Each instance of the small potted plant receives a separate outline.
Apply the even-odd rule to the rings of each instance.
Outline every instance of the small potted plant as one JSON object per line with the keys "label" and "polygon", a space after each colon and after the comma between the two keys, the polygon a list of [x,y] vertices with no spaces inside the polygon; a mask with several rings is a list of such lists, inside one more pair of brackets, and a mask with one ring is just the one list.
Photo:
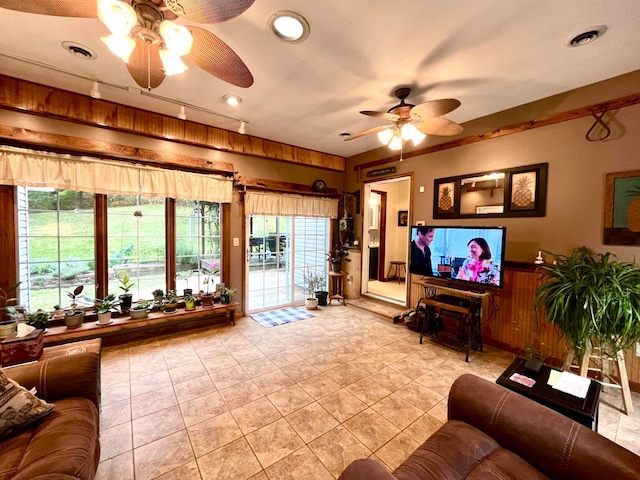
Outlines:
{"label": "small potted plant", "polygon": [[152,294],[154,298],[154,302],[159,305],[162,304],[164,297],[164,292],[162,289],[158,288],[154,290],[153,290]]}
{"label": "small potted plant", "polygon": [[65,325],[69,328],[77,327],[81,325],[84,319],[85,311],[81,309],[78,309],[77,301],[79,296],[83,293],[84,286],[80,285],[70,292],[67,292],[67,296],[71,299],[71,309],[65,313]]}
{"label": "small potted plant", "polygon": [[177,310],[178,300],[175,290],[168,290],[165,300],[164,307],[164,313],[173,313]]}
{"label": "small potted plant", "polygon": [[349,250],[342,245],[338,243],[331,252],[327,253],[328,260],[331,264],[332,271],[335,273],[340,273],[342,265],[342,260],[348,261],[352,261],[348,258]]}
{"label": "small potted plant", "polygon": [[17,321],[16,319],[18,312],[16,305],[17,305],[17,298],[9,297],[9,292],[15,291],[19,284],[19,283],[10,288],[8,292],[0,288],[0,338],[3,338],[16,331]]}
{"label": "small potted plant", "polygon": [[31,313],[27,315],[26,323],[32,326],[37,329],[42,329],[40,330],[46,331],[48,326],[49,318],[49,313],[39,308],[35,313]]}
{"label": "small potted plant", "polygon": [[195,310],[195,297],[191,294],[186,294],[184,297],[185,306],[185,310],[190,311]]}
{"label": "small potted plant", "polygon": [[54,312],[53,313],[54,318],[62,318],[64,314],[64,312],[60,305],[56,304],[53,308]]}
{"label": "small potted plant", "polygon": [[235,295],[236,291],[236,289],[225,287],[220,294],[220,302],[221,304],[225,304],[227,305],[231,303],[231,298]]}
{"label": "small potted plant", "polygon": [[96,322],[100,325],[106,325],[111,323],[111,319],[112,313],[119,304],[120,302],[116,299],[115,294],[111,294],[106,295],[103,299],[96,299],[95,306],[97,310],[98,322]]}
{"label": "small potted plant", "polygon": [[213,276],[218,274],[220,271],[220,262],[216,260],[206,265],[207,266],[202,267],[201,271],[205,276],[203,283],[206,284],[206,292],[201,293],[202,306],[213,306],[214,292],[210,292],[210,286],[213,282]]}
{"label": "small potted plant", "polygon": [[132,319],[140,319],[145,318],[149,315],[151,304],[148,300],[140,300],[129,310],[129,314]]}
{"label": "small potted plant", "polygon": [[125,275],[123,278],[119,279],[120,284],[119,287],[124,292],[119,297],[121,305],[121,311],[126,312],[131,308],[132,302],[132,294],[128,293],[135,284],[135,283],[131,281],[128,275]]}
{"label": "small potted plant", "polygon": [[[309,310],[313,310],[317,309],[319,302],[315,292],[324,284],[324,278],[318,273],[306,268],[303,272],[303,280],[306,290],[305,307]],[[325,300],[325,306],[326,304],[326,298]]]}

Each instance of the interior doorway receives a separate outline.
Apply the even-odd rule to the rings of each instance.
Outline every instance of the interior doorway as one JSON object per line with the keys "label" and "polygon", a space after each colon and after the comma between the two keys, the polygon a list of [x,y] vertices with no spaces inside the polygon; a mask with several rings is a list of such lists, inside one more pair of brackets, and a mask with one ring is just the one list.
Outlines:
{"label": "interior doorway", "polygon": [[407,284],[406,280],[408,260],[409,232],[412,180],[410,176],[389,179],[365,183],[364,190],[365,215],[363,215],[363,232],[362,253],[363,257],[362,294],[405,306],[407,302]]}

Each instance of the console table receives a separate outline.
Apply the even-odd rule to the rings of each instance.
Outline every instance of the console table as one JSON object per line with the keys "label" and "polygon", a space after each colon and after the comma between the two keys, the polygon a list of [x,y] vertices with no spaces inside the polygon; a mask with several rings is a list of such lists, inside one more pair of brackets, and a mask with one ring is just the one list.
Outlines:
{"label": "console table", "polygon": [[[527,371],[524,367],[526,360],[518,357],[500,376],[496,381],[497,384],[516,392],[550,408],[597,432],[599,407],[599,397],[601,389],[601,383],[592,380],[585,398],[580,398],[553,388],[547,383],[552,368],[544,364],[538,373]],[[531,388],[513,381],[509,379],[515,372],[532,379],[536,382]]]}
{"label": "console table", "polygon": [[[482,304],[484,299],[488,299],[492,294],[491,292],[476,292],[449,287],[430,282],[427,278],[417,282],[424,288],[424,295],[418,303],[417,310],[423,305],[425,316],[420,337],[421,345],[425,335],[431,333],[432,341],[460,351],[465,351],[465,361],[469,362],[469,351],[483,351],[483,345],[481,328],[482,322]],[[456,319],[458,334],[454,336],[439,333],[436,327],[433,332],[427,332],[427,325],[437,326],[437,318],[447,318],[447,317]]]}

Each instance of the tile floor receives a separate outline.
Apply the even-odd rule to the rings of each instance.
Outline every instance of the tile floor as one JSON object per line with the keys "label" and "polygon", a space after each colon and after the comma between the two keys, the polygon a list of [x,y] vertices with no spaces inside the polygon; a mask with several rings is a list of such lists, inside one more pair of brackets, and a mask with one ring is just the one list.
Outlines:
{"label": "tile floor", "polygon": [[[392,470],[446,420],[446,396],[453,380],[467,371],[494,381],[511,361],[513,355],[488,347],[465,364],[463,355],[428,342],[420,346],[418,335],[375,314],[354,307],[333,305],[317,311],[314,318],[266,329],[247,316],[238,320],[236,326],[217,326],[115,347],[104,348],[102,370],[101,457],[97,480],[234,480],[335,479],[353,459],[373,456]],[[640,414],[628,418],[616,410],[619,394],[604,394],[600,422],[600,432],[640,454]],[[640,397],[634,393],[636,410],[640,409]]]}

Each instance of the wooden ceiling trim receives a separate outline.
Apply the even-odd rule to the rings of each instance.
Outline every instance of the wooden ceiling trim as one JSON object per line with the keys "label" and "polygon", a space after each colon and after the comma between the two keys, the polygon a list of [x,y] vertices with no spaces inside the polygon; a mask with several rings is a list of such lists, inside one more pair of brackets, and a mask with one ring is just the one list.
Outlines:
{"label": "wooden ceiling trim", "polygon": [[138,161],[150,165],[176,168],[186,170],[212,173],[233,174],[235,170],[233,164],[200,158],[129,146],[108,142],[56,134],[41,132],[4,125],[0,125],[0,138],[15,144],[33,148],[40,148],[44,146],[59,151],[76,152],[100,158],[107,158]]}
{"label": "wooden ceiling trim", "polygon": [[[528,121],[486,132],[461,138],[409,152],[403,152],[403,159],[429,154],[478,142],[488,140],[568,121],[633,105],[640,104],[640,92],[628,96],[592,105],[550,115],[540,119]],[[399,154],[392,155],[394,156],[353,166],[354,171],[375,167],[399,160]]]}
{"label": "wooden ceiling trim", "polygon": [[273,192],[292,193],[303,195],[307,195],[340,198],[337,188],[328,188],[323,192],[317,192],[309,185],[301,184],[257,178],[253,177],[239,176],[236,182],[236,186],[240,188]]}
{"label": "wooden ceiling trim", "polygon": [[109,129],[224,151],[235,154],[248,155],[285,162],[302,164],[324,169],[342,172],[346,171],[346,158],[289,145],[200,124],[103,100],[98,100],[82,95],[6,76],[0,74],[0,107],[21,112],[44,116]]}

